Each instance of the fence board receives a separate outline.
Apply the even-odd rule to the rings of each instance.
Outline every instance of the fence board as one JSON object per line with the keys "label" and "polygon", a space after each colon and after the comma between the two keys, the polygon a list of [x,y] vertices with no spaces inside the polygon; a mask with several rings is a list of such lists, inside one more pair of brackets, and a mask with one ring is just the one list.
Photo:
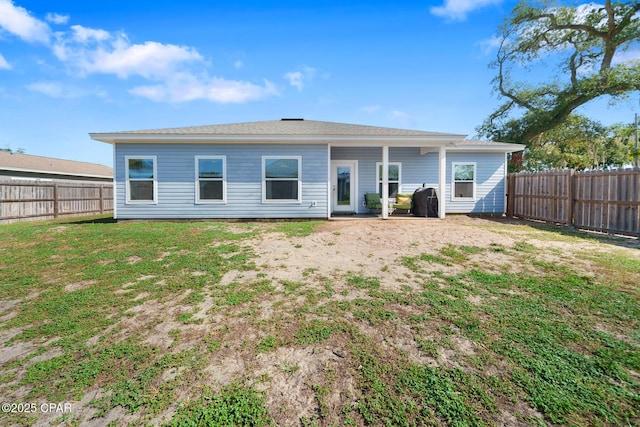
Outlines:
{"label": "fence board", "polygon": [[508,174],[507,215],[524,219],[537,220],[572,226],[578,228],[615,234],[627,235],[640,237],[640,170],[629,169],[624,170],[575,172],[571,170]]}
{"label": "fence board", "polygon": [[76,216],[94,214],[100,214],[113,211],[113,183],[46,182],[0,181],[0,223],[15,222],[27,220],[50,219],[67,216]]}

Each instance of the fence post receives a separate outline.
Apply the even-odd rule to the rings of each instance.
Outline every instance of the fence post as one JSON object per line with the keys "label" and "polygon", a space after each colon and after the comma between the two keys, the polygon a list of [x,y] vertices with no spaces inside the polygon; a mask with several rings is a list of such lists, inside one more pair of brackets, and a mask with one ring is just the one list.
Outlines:
{"label": "fence post", "polygon": [[571,168],[568,172],[568,219],[568,225],[572,227],[574,226],[575,199],[575,170]]}
{"label": "fence post", "polygon": [[104,212],[103,193],[104,185],[102,184],[100,184],[99,189],[99,204],[100,214],[103,214]]}
{"label": "fence post", "polygon": [[513,206],[514,202],[514,193],[515,189],[514,187],[515,177],[513,173],[507,174],[507,203],[506,216],[512,219],[514,208]]}
{"label": "fence post", "polygon": [[58,218],[59,214],[59,201],[58,194],[59,196],[58,188],[58,184],[54,183],[53,189],[54,211],[54,218]]}

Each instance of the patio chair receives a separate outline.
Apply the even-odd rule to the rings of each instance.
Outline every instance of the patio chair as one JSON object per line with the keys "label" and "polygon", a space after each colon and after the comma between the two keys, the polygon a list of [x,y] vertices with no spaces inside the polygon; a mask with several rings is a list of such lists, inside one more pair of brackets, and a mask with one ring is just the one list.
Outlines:
{"label": "patio chair", "polygon": [[380,197],[380,195],[376,193],[365,193],[364,198],[365,196],[365,205],[367,209],[374,210],[382,209],[382,205]]}
{"label": "patio chair", "polygon": [[413,194],[402,194],[398,193],[396,196],[396,201],[393,205],[394,210],[400,210],[407,211],[404,213],[410,213],[412,205],[412,200]]}

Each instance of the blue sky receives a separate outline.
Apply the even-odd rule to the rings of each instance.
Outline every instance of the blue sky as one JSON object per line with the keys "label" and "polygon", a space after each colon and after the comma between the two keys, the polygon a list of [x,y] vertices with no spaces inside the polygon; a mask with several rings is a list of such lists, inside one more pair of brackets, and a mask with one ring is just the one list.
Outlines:
{"label": "blue sky", "polygon": [[[107,2],[63,1],[0,0],[0,148],[25,149],[25,153],[112,165],[112,146],[91,140],[87,133],[268,120],[291,117],[474,135],[475,130],[500,102],[492,92],[490,83],[495,73],[487,67],[496,51],[491,42],[498,27],[516,3],[502,0],[377,1],[233,1],[193,0],[157,2],[111,0]],[[637,106],[630,101],[610,108],[603,101],[587,108],[589,116],[606,124],[632,120]]]}

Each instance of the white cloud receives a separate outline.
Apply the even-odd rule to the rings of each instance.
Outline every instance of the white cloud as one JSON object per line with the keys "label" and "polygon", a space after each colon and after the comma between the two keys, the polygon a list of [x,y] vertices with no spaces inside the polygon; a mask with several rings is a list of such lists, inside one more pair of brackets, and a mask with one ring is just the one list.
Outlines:
{"label": "white cloud", "polygon": [[389,115],[392,120],[398,122],[399,122],[404,126],[409,126],[412,122],[411,118],[409,114],[405,112],[397,110],[393,110]]}
{"label": "white cloud", "polygon": [[361,110],[362,111],[368,114],[372,114],[380,110],[381,108],[381,106],[377,104],[375,105],[373,105],[362,107]]}
{"label": "white cloud", "polygon": [[50,28],[46,23],[35,18],[25,9],[21,7],[15,6],[11,0],[0,0],[0,28],[28,42],[38,42],[48,44],[50,39]]}
{"label": "white cloud", "polygon": [[97,73],[114,74],[121,78],[126,78],[135,75],[151,79],[165,78],[177,71],[185,64],[191,62],[203,62],[202,56],[193,48],[149,41],[142,44],[131,44],[124,33],[111,34],[107,31],[74,25],[71,33],[56,33],[57,40],[54,45],[54,53],[58,59],[65,62],[82,75]]}
{"label": "white cloud", "polygon": [[57,58],[64,62],[77,73],[84,76],[95,73],[112,74],[122,79],[135,76],[149,80],[150,84],[139,85],[129,90],[132,95],[143,97],[158,102],[172,102],[177,103],[198,100],[207,100],[219,103],[243,103],[279,94],[274,85],[266,80],[260,85],[245,81],[230,80],[220,77],[209,77],[206,72],[206,61],[194,48],[150,41],[139,44],[132,44],[124,32],[110,33],[103,30],[74,25],[69,33],[57,32],[53,50]]}
{"label": "white cloud", "polygon": [[[53,33],[47,23],[34,17],[26,9],[14,5],[13,0],[0,0],[0,35],[4,32],[12,34],[27,42],[38,42],[49,45],[55,57],[65,65],[72,74],[85,77],[97,73],[114,75],[120,78],[139,77],[147,80],[149,84],[143,84],[128,90],[131,94],[160,102],[184,102],[201,99],[221,103],[242,103],[280,94],[274,84],[265,79],[263,84],[209,76],[207,72],[208,63],[195,48],[151,41],[132,43],[124,32],[112,33],[108,31],[78,25]],[[26,85],[29,90],[57,98],[86,96],[95,93],[54,82],[41,81]],[[63,26],[70,20],[68,16],[49,12],[45,20]],[[303,78],[311,79],[315,70],[305,66],[302,70]],[[10,69],[11,65],[0,54],[0,69]],[[234,65],[237,69],[243,66],[242,61],[236,61]],[[108,97],[106,93],[97,93],[97,97]]]}
{"label": "white cloud", "polygon": [[10,64],[6,61],[4,57],[0,53],[0,69],[9,70],[12,68]]}
{"label": "white cloud", "polygon": [[139,75],[146,78],[162,77],[172,74],[178,66],[187,62],[204,60],[195,49],[186,47],[154,42],[146,42],[142,44],[129,45],[125,43],[116,43],[111,51],[102,49],[92,52],[86,65],[86,71],[91,72],[112,73],[123,79],[131,75]]}
{"label": "white cloud", "polygon": [[304,66],[298,71],[294,71],[285,73],[284,78],[288,80],[290,85],[296,87],[300,91],[303,89],[306,81],[310,81],[314,79],[317,71],[314,67]]}
{"label": "white cloud", "polygon": [[56,98],[64,98],[64,91],[62,87],[59,83],[53,82],[37,82],[26,85],[26,88],[32,91],[44,94],[51,97]]}
{"label": "white cloud", "polygon": [[24,86],[29,90],[54,98],[66,99],[79,98],[89,96],[95,96],[104,99],[108,99],[108,94],[105,90],[98,88],[92,90],[76,86],[53,81],[39,81]]}
{"label": "white cloud", "polygon": [[462,21],[466,19],[468,13],[486,6],[495,4],[499,4],[503,2],[503,0],[444,0],[444,5],[430,8],[430,12],[434,15],[446,18],[451,21]]}
{"label": "white cloud", "polygon": [[79,25],[72,25],[71,29],[73,33],[72,36],[73,40],[79,43],[83,44],[87,44],[93,42],[100,42],[105,41],[112,38],[111,34],[105,30],[99,29],[95,29],[86,27]]}
{"label": "white cloud", "polygon": [[304,85],[304,76],[302,72],[298,71],[294,72],[289,72],[284,75],[285,78],[289,80],[290,85],[296,87],[300,91],[303,89]]}
{"label": "white cloud", "polygon": [[45,18],[47,21],[55,24],[62,25],[67,24],[69,20],[69,16],[67,15],[63,15],[55,13],[48,13]]}
{"label": "white cloud", "polygon": [[498,50],[502,41],[502,38],[495,36],[479,41],[476,45],[479,46],[480,50],[483,55],[489,55]]}
{"label": "white cloud", "polygon": [[397,110],[393,110],[390,114],[392,118],[401,119],[408,119],[409,117],[408,113]]}
{"label": "white cloud", "polygon": [[234,63],[234,67],[237,69],[243,68],[244,64],[242,60],[236,60]]}
{"label": "white cloud", "polygon": [[266,80],[262,86],[250,82],[224,79],[220,77],[207,78],[197,77],[187,73],[180,73],[162,83],[154,85],[139,86],[130,90],[131,94],[149,99],[158,102],[170,102],[177,103],[198,100],[206,100],[223,104],[238,103],[253,101],[269,96],[275,96],[279,94],[274,84]]}
{"label": "white cloud", "polygon": [[636,50],[632,51],[625,51],[616,53],[616,54],[612,60],[613,64],[625,64],[636,61],[640,61],[640,50]]}

